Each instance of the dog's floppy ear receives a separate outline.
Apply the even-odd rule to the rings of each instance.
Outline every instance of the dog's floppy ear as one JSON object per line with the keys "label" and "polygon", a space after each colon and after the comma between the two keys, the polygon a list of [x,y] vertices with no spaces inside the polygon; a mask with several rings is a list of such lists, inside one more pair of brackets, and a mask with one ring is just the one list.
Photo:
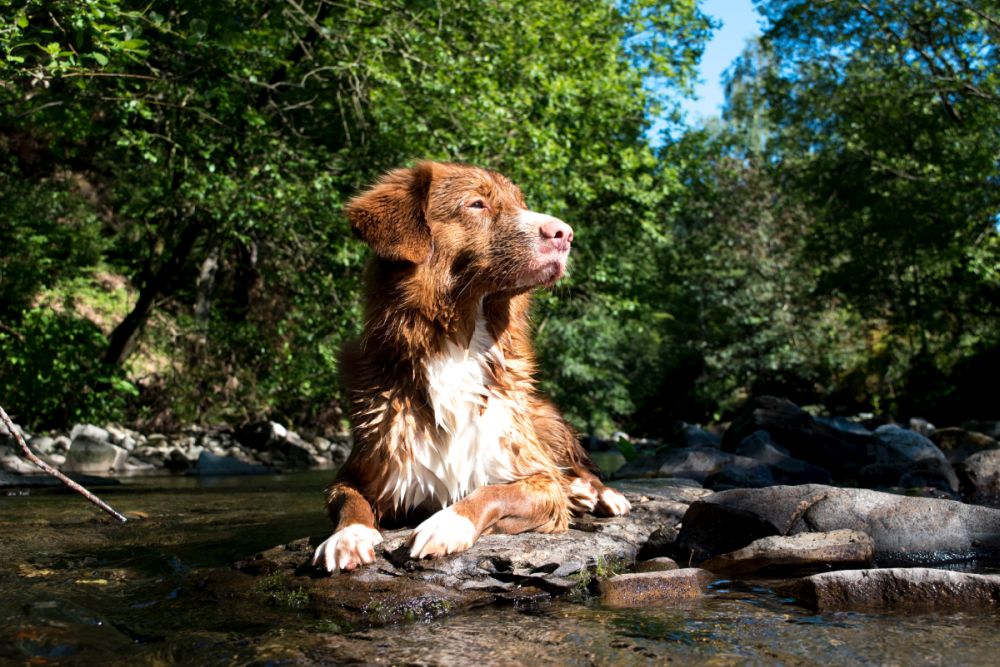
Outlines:
{"label": "dog's floppy ear", "polygon": [[425,219],[425,210],[432,177],[432,164],[424,162],[412,168],[396,169],[383,176],[375,186],[351,200],[346,207],[346,212],[353,228],[360,236],[382,258],[419,264],[429,259],[432,247],[430,230]]}

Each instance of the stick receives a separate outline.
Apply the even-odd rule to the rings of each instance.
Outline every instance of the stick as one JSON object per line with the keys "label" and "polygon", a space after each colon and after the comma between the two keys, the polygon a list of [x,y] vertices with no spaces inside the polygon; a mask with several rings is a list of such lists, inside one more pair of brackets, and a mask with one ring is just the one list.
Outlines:
{"label": "stick", "polygon": [[39,458],[31,451],[24,440],[19,428],[15,425],[0,405],[0,419],[6,427],[9,433],[14,437],[27,459],[47,473],[57,478],[63,483],[82,495],[89,501],[109,514],[122,524],[127,522],[127,518],[115,510],[85,488]]}

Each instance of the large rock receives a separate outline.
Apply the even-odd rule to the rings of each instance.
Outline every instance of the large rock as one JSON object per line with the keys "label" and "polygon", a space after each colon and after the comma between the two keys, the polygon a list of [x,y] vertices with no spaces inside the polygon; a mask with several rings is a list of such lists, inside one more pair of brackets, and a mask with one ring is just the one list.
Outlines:
{"label": "large rock", "polygon": [[713,572],[731,575],[746,574],[767,568],[826,569],[839,569],[853,567],[867,567],[873,563],[874,541],[864,533],[852,530],[836,530],[822,533],[801,533],[790,536],[774,536],[758,539],[742,549],[715,557],[704,563],[703,567]]}
{"label": "large rock", "polygon": [[752,400],[726,431],[722,440],[722,450],[733,453],[738,445],[757,431],[767,431],[774,443],[783,448],[793,457],[829,471],[838,479],[852,478],[867,461],[868,453],[873,437],[866,433],[845,431],[817,421],[790,401],[770,396],[764,396]]}
{"label": "large rock", "polygon": [[711,573],[696,567],[664,571],[654,571],[623,574],[600,581],[599,586],[601,600],[605,605],[615,607],[639,607],[652,605],[675,604],[682,601],[698,599],[702,596],[708,584],[713,578]]}
{"label": "large rock", "polygon": [[761,489],[738,489],[717,493],[693,503],[685,515],[672,554],[679,562],[700,561],[745,547],[755,540],[768,536],[850,529],[868,534],[874,540],[876,561],[881,564],[900,563],[915,564],[1000,556],[1000,510],[965,504],[955,501],[903,496],[864,489],[839,488],[820,485],[797,486],[779,486]]}
{"label": "large rock", "polygon": [[756,487],[772,485],[774,481],[766,465],[751,459],[724,452],[714,447],[687,447],[683,448],[664,448],[651,455],[644,456],[627,463],[614,474],[614,479],[643,478],[676,478],[687,479],[716,488]]}
{"label": "large rock", "polygon": [[875,463],[892,466],[899,466],[913,479],[926,482],[922,484],[911,482],[911,485],[935,486],[956,494],[959,489],[958,479],[951,465],[941,450],[928,438],[916,432],[901,428],[895,425],[882,425],[874,431],[875,440],[872,444],[871,453]]}
{"label": "large rock", "polygon": [[971,610],[975,609],[996,610],[1000,604],[1000,576],[972,574],[947,570],[924,568],[891,568],[871,570],[840,571],[818,574],[803,579],[786,588],[799,600],[820,610]]}
{"label": "large rock", "polygon": [[971,502],[997,507],[1000,506],[1000,449],[979,452],[970,456],[959,465],[964,495]]}
{"label": "large rock", "polygon": [[679,520],[678,503],[688,497],[682,488],[673,496],[668,488],[662,496],[627,494],[634,508],[626,517],[599,519],[587,516],[576,519],[569,531],[559,534],[484,535],[470,550],[447,557],[423,560],[411,560],[405,542],[412,530],[384,531],[375,564],[329,577],[317,572],[308,564],[315,546],[328,535],[302,539],[264,552],[238,564],[239,573],[216,573],[209,587],[218,595],[252,596],[264,581],[276,581],[291,591],[303,591],[314,611],[352,624],[385,623],[412,617],[423,618],[497,600],[545,597],[576,591],[586,591],[598,571],[621,571],[635,562],[636,557],[654,531],[674,527]]}
{"label": "large rock", "polygon": [[108,440],[110,436],[106,430],[92,425],[76,425],[72,431],[72,440],[62,468],[64,472],[72,472],[92,474],[103,474],[121,472],[125,472],[129,453],[126,449],[112,444]]}

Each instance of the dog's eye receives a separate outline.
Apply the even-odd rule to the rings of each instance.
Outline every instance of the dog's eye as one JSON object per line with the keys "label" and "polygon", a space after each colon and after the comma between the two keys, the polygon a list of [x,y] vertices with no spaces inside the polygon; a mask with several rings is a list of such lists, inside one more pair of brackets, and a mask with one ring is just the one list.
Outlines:
{"label": "dog's eye", "polygon": [[486,205],[484,201],[480,199],[478,199],[468,204],[468,208],[479,209],[485,209]]}

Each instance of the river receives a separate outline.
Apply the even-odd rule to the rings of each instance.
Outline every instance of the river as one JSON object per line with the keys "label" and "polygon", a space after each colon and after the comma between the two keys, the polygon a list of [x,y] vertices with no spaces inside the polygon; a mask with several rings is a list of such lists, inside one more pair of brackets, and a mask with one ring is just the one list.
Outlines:
{"label": "river", "polygon": [[121,486],[100,490],[100,495],[117,509],[138,517],[121,527],[74,494],[49,492],[0,498],[0,664],[248,665],[379,664],[506,665],[772,664],[995,665],[1000,613],[905,614],[812,613],[773,592],[768,581],[715,581],[705,599],[684,607],[613,611],[596,602],[549,601],[521,606],[490,607],[432,621],[419,620],[376,628],[346,628],[314,615],[291,598],[278,604],[237,602],[214,596],[200,587],[202,574],[277,544],[329,530],[320,495],[332,473],[316,471],[279,476],[213,479],[156,476],[124,479]]}

